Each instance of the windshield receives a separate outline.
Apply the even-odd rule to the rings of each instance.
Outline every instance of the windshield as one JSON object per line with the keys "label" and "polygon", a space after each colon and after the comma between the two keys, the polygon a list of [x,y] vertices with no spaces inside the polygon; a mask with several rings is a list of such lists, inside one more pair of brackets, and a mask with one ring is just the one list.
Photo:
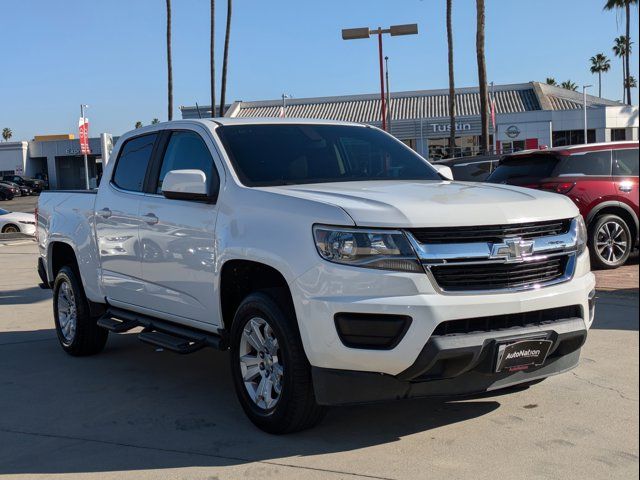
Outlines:
{"label": "windshield", "polygon": [[537,155],[521,158],[511,158],[499,164],[492,174],[485,180],[490,183],[514,183],[530,181],[538,181],[551,175],[558,161],[556,158],[548,155]]}
{"label": "windshield", "polygon": [[0,215],[5,215],[11,213],[11,212],[0,208]]}
{"label": "windshield", "polygon": [[410,149],[387,135],[373,128],[339,125],[274,124],[270,125],[235,125],[219,127],[216,131],[222,140],[235,170],[243,184],[250,186],[269,186],[351,181],[388,180],[440,180],[439,175],[425,160]]}

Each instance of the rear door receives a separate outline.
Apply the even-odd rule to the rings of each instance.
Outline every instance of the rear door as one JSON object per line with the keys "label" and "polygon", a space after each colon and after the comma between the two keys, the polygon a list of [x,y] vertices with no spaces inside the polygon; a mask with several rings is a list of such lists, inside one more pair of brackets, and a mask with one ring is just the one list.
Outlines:
{"label": "rear door", "polygon": [[499,183],[532,188],[539,188],[543,180],[551,176],[558,163],[558,159],[555,155],[547,154],[534,154],[530,155],[518,155],[511,157],[506,157],[489,176],[486,181],[490,183]]}
{"label": "rear door", "polygon": [[614,184],[619,200],[631,207],[638,216],[639,214],[639,152],[638,148],[633,148],[629,149],[613,150],[613,174]]}
{"label": "rear door", "polygon": [[139,243],[139,208],[144,189],[145,179],[147,175],[158,134],[153,133],[131,138],[124,143],[118,155],[111,180],[99,190],[96,200],[95,226],[101,270],[102,285],[109,300],[113,303],[119,302],[129,305],[142,305],[144,285],[141,276],[141,251]]}
{"label": "rear door", "polygon": [[162,194],[162,180],[170,170],[193,169],[202,170],[207,176],[210,188],[218,188],[221,168],[216,163],[217,154],[209,135],[203,130],[173,130],[164,132],[154,171],[151,176],[147,194],[141,199],[140,210],[141,225],[140,230],[140,240],[142,252],[142,274],[145,285],[145,306],[152,309],[157,316],[194,321],[219,325],[217,297],[214,293],[215,267],[215,226],[217,215],[217,205],[200,201],[190,201],[165,198]]}

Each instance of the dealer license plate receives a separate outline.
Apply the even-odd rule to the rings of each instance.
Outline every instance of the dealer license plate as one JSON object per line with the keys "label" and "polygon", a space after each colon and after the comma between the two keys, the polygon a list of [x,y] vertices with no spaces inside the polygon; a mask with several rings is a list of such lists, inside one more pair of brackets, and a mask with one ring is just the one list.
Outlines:
{"label": "dealer license plate", "polygon": [[512,343],[500,345],[498,351],[496,366],[496,372],[504,372],[502,371],[512,372],[529,369],[538,366],[543,365],[545,361],[553,342],[549,340],[523,340]]}

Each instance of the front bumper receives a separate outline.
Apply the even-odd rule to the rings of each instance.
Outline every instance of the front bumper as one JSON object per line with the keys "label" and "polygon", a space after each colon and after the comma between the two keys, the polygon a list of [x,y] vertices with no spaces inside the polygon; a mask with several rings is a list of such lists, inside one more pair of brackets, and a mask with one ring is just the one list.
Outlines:
{"label": "front bumper", "polygon": [[[586,340],[587,331],[582,318],[568,318],[555,321],[546,328],[533,327],[517,328],[495,332],[488,332],[430,337],[415,362],[406,370],[395,376],[376,373],[317,368],[312,369],[316,397],[318,402],[325,405],[339,405],[382,401],[416,397],[473,394],[503,388],[525,382],[529,382],[567,371],[578,363],[580,349]],[[543,366],[511,373],[495,372],[498,348],[502,344],[526,339],[549,340],[554,342]]]}

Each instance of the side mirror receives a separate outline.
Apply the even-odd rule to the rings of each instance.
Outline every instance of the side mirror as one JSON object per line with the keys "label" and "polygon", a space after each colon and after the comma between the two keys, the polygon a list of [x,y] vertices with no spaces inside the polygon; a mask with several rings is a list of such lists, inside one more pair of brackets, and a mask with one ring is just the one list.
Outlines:
{"label": "side mirror", "polygon": [[432,165],[436,170],[439,174],[447,180],[453,181],[454,177],[451,168],[447,166],[443,165],[432,164]]}
{"label": "side mirror", "polygon": [[207,179],[206,175],[203,171],[195,169],[186,169],[182,170],[174,170],[170,171],[166,174],[162,183],[162,192],[165,197],[172,199],[205,201],[210,200],[207,190],[208,190]]}

